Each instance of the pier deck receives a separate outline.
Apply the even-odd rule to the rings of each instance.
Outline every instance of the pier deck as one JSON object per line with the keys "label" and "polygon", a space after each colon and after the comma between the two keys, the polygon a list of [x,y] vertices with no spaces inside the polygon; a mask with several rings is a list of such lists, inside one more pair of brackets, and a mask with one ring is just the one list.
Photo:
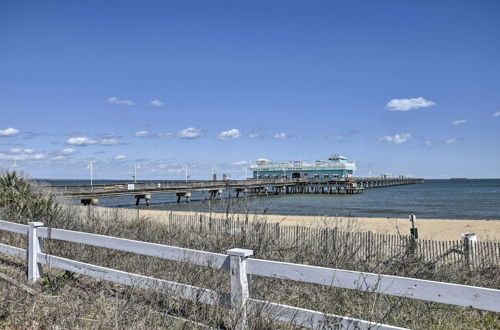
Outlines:
{"label": "pier deck", "polygon": [[97,204],[99,198],[122,196],[135,196],[137,206],[142,198],[148,206],[153,194],[175,194],[179,203],[183,196],[188,203],[192,192],[210,192],[210,199],[221,199],[223,191],[230,190],[235,191],[238,198],[240,194],[262,196],[274,194],[278,195],[291,194],[357,194],[362,193],[364,189],[423,183],[423,178],[363,178],[359,177],[341,180],[297,179],[269,179],[265,180],[259,179],[237,180],[197,181],[180,182],[176,181],[165,181],[109,184],[50,186],[51,189],[59,193],[62,199],[81,200],[83,204]]}

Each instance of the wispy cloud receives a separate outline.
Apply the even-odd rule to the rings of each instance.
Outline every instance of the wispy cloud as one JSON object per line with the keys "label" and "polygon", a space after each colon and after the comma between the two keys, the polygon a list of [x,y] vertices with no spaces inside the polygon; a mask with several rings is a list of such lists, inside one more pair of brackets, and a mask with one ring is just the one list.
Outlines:
{"label": "wispy cloud", "polygon": [[408,111],[420,108],[432,106],[436,105],[436,103],[432,101],[426,99],[422,97],[417,98],[401,99],[393,99],[388,102],[385,108],[390,111]]}
{"label": "wispy cloud", "polygon": [[141,131],[139,131],[135,133],[134,134],[135,137],[149,137],[150,135],[149,131],[145,130]]}
{"label": "wispy cloud", "polygon": [[34,152],[34,149],[30,149],[28,148],[24,149],[20,148],[12,148],[11,151],[11,153],[17,154],[24,153],[29,154]]}
{"label": "wispy cloud", "polygon": [[252,133],[251,135],[250,133],[248,137],[251,139],[261,138],[263,136],[260,134],[256,133]]}
{"label": "wispy cloud", "polygon": [[378,141],[379,143],[396,144],[401,144],[406,142],[411,139],[412,135],[409,133],[399,133],[401,134],[397,134],[390,136],[386,136],[380,137]]}
{"label": "wispy cloud", "polygon": [[135,102],[131,100],[123,99],[119,99],[116,97],[111,97],[107,99],[106,102],[114,104],[126,105],[131,106],[135,104]]}
{"label": "wispy cloud", "polygon": [[61,151],[62,156],[63,155],[71,155],[75,153],[76,153],[76,149],[72,148],[66,148]]}
{"label": "wispy cloud", "polygon": [[452,125],[457,126],[462,125],[468,122],[466,121],[468,120],[455,120],[451,122]]}
{"label": "wispy cloud", "polygon": [[41,160],[46,158],[47,156],[46,154],[40,153],[35,154],[31,153],[16,153],[12,154],[4,153],[0,153],[0,160],[17,160],[15,161],[24,160]]}
{"label": "wispy cloud", "polygon": [[150,105],[153,106],[158,107],[166,105],[158,99],[156,99],[152,101],[151,100]]}
{"label": "wispy cloud", "polygon": [[454,143],[457,141],[457,138],[451,138],[446,140],[445,139],[445,144],[449,144]]}
{"label": "wispy cloud", "polygon": [[118,140],[113,138],[109,138],[107,139],[102,139],[99,143],[100,145],[109,146],[114,146],[119,144]]}
{"label": "wispy cloud", "polygon": [[175,134],[173,133],[159,133],[157,136],[162,139],[170,139],[175,137]]}
{"label": "wispy cloud", "polygon": [[93,139],[86,137],[72,137],[67,140],[67,144],[71,145],[80,146],[85,146],[97,144],[97,141]]}
{"label": "wispy cloud", "polygon": [[249,163],[246,161],[238,161],[236,162],[230,163],[231,166],[239,166],[246,165]]}
{"label": "wispy cloud", "polygon": [[181,131],[177,134],[178,137],[184,139],[195,139],[200,137],[203,135],[203,131],[200,129],[192,127],[190,127]]}
{"label": "wispy cloud", "polygon": [[496,112],[492,115],[495,117],[500,117],[500,111]]}
{"label": "wispy cloud", "polygon": [[227,140],[236,139],[241,137],[241,132],[237,129],[229,129],[231,130],[224,131],[220,133],[217,137],[217,139],[222,140]]}
{"label": "wispy cloud", "polygon": [[0,131],[0,137],[5,137],[18,135],[20,132],[19,130],[11,127],[1,130]]}
{"label": "wispy cloud", "polygon": [[285,133],[284,132],[276,134],[272,137],[275,139],[284,139],[288,138],[288,135]]}
{"label": "wispy cloud", "polygon": [[123,160],[127,158],[127,156],[125,155],[118,155],[113,158],[116,160]]}

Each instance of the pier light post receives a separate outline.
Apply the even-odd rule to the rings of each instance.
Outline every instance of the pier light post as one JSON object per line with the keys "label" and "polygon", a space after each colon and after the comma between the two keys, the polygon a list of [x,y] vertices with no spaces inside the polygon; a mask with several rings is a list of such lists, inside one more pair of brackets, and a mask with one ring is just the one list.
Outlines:
{"label": "pier light post", "polygon": [[92,161],[90,161],[87,166],[87,169],[91,170],[90,171],[90,182],[91,190],[93,190],[93,165]]}
{"label": "pier light post", "polygon": [[183,168],[185,171],[185,180],[187,184],[189,178],[188,174],[188,170],[187,163],[185,163],[183,167]]}
{"label": "pier light post", "polygon": [[216,181],[216,173],[217,169],[216,165],[214,165],[211,167],[212,181]]}
{"label": "pier light post", "polygon": [[139,163],[135,163],[134,166],[134,183],[137,183],[137,169],[140,169],[141,168]]}

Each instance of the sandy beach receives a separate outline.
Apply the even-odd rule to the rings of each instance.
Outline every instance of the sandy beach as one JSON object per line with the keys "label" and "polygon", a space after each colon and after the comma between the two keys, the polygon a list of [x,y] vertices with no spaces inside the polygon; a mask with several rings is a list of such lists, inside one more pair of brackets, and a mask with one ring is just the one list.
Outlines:
{"label": "sandy beach", "polygon": [[[411,226],[409,219],[405,218],[353,218],[331,217],[303,216],[299,215],[256,215],[260,219],[265,219],[270,222],[278,222],[282,225],[286,225],[293,226],[297,225],[306,226],[338,226],[357,231],[371,231],[376,233],[403,234],[408,234]],[[500,241],[500,220],[465,220],[443,219],[417,219],[416,225],[419,232],[419,238],[424,239],[447,240],[458,240],[464,232],[475,232],[479,241]],[[148,210],[140,209],[141,215],[161,220],[166,219],[171,211],[161,210]],[[231,218],[237,218],[244,219],[245,215],[239,214],[231,214]],[[180,212],[176,211],[177,214],[198,214],[194,212]],[[249,219],[255,219],[255,215],[249,215]],[[225,216],[221,215],[213,214],[214,217]],[[136,214],[135,210],[128,211]]]}

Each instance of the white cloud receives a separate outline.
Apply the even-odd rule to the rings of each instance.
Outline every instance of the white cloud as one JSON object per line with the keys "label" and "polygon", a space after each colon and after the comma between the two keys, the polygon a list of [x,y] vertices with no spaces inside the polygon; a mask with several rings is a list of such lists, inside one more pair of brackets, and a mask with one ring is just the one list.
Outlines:
{"label": "white cloud", "polygon": [[164,103],[157,99],[156,99],[150,102],[151,107],[152,106],[159,107],[165,105]]}
{"label": "white cloud", "polygon": [[409,133],[400,133],[402,134],[397,134],[390,136],[386,136],[380,137],[378,141],[381,142],[389,144],[401,144],[407,142],[413,136]]}
{"label": "white cloud", "polygon": [[169,139],[175,137],[175,134],[171,133],[159,133],[158,136],[159,138],[164,139]]}
{"label": "white cloud", "polygon": [[85,146],[92,145],[97,143],[97,141],[89,138],[87,137],[72,137],[67,140],[67,144],[81,146]]}
{"label": "white cloud", "polygon": [[231,130],[224,131],[220,133],[217,137],[217,139],[221,140],[225,140],[236,139],[241,137],[241,132],[237,129],[229,129]]}
{"label": "white cloud", "polygon": [[455,142],[458,140],[455,138],[451,138],[446,140],[445,141],[446,144],[450,144]]}
{"label": "white cloud", "polygon": [[16,148],[12,148],[11,151],[11,153],[19,154],[20,153],[25,153],[29,154],[34,152],[34,149],[28,149]]}
{"label": "white cloud", "polygon": [[496,112],[492,115],[495,117],[500,117],[500,111]]}
{"label": "white cloud", "polygon": [[125,155],[118,155],[113,158],[116,160],[123,160],[127,158],[127,156]]}
{"label": "white cloud", "polygon": [[249,138],[253,139],[258,138],[260,138],[262,135],[261,134],[253,133],[249,135]]}
{"label": "white cloud", "polygon": [[203,131],[200,129],[192,127],[190,127],[179,132],[178,135],[179,138],[188,139],[193,139],[201,137],[203,135]]}
{"label": "white cloud", "polygon": [[124,100],[119,99],[116,97],[111,97],[107,99],[106,102],[114,104],[118,104],[131,106],[135,104],[135,102],[131,100],[122,99]]}
{"label": "white cloud", "polygon": [[229,164],[233,166],[239,166],[246,165],[249,163],[246,161],[239,161],[235,162]]}
{"label": "white cloud", "polygon": [[272,138],[277,139],[286,139],[288,137],[287,134],[282,132],[283,133],[279,133],[273,136],[275,137]]}
{"label": "white cloud", "polygon": [[135,137],[146,137],[150,136],[150,135],[149,131],[143,130],[144,131],[139,131],[135,133],[134,134]]}
{"label": "white cloud", "polygon": [[0,160],[39,160],[44,159],[48,156],[47,155],[39,153],[40,154],[28,154],[24,153],[20,154],[10,154],[0,153]]}
{"label": "white cloud", "polygon": [[403,99],[393,99],[388,102],[385,108],[390,111],[407,111],[425,107],[433,106],[437,104],[432,101],[426,99],[422,97],[417,98]]}
{"label": "white cloud", "polygon": [[467,123],[467,120],[455,120],[451,122],[451,124],[457,126]]}
{"label": "white cloud", "polygon": [[58,156],[52,157],[51,160],[58,161],[58,160],[62,160],[66,159],[66,156],[62,155],[60,155]]}
{"label": "white cloud", "polygon": [[118,145],[118,140],[113,138],[110,138],[106,139],[102,139],[99,144],[107,146],[111,146]]}
{"label": "white cloud", "polygon": [[70,155],[76,153],[76,149],[72,148],[66,148],[61,151],[62,156],[63,155]]}
{"label": "white cloud", "polygon": [[1,130],[0,131],[0,136],[6,137],[7,136],[12,136],[16,135],[20,133],[20,131],[14,128],[10,127],[9,128]]}

